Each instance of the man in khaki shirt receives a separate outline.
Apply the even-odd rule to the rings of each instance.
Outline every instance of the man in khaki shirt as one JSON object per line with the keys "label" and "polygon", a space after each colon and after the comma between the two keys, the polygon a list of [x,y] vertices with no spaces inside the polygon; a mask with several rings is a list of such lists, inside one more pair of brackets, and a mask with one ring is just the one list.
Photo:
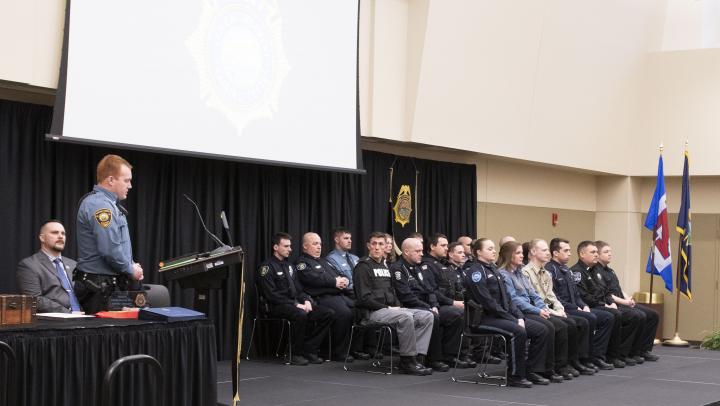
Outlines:
{"label": "man in khaki shirt", "polygon": [[553,289],[552,274],[545,269],[544,265],[550,261],[551,255],[547,241],[540,239],[534,239],[530,243],[528,264],[521,269],[523,273],[530,281],[537,294],[542,298],[549,308],[551,315],[556,317],[567,325],[568,333],[568,363],[583,374],[590,374],[589,368],[580,363],[580,349],[584,343],[588,342],[589,330],[588,322],[581,317],[567,315],[562,304],[556,296]]}

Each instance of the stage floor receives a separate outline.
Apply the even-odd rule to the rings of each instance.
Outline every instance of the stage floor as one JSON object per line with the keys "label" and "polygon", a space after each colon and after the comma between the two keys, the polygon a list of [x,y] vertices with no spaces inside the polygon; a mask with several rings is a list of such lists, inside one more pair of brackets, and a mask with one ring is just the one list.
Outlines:
{"label": "stage floor", "polygon": [[[345,406],[360,405],[364,406],[389,405],[395,406],[446,405],[487,405],[492,406],[509,405],[603,405],[684,405],[706,405],[720,401],[720,352],[688,348],[673,348],[656,346],[654,352],[662,358],[657,362],[647,362],[642,365],[607,371],[588,377],[584,376],[549,386],[536,386],[530,389],[508,388],[451,382],[450,372],[436,373],[427,377],[416,377],[399,374],[389,376],[344,371],[340,363],[333,362],[302,367],[266,362],[242,361],[241,366],[241,379],[240,396],[242,405],[322,405],[333,404]],[[219,362],[218,367],[218,403],[229,405],[232,400],[229,362]]]}

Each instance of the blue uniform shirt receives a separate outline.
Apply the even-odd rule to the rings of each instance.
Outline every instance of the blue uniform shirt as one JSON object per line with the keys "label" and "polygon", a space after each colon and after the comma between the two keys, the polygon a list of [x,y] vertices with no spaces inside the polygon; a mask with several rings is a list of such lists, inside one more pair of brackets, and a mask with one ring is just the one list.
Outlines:
{"label": "blue uniform shirt", "polygon": [[133,273],[133,259],[132,250],[128,227],[127,218],[117,205],[117,195],[95,184],[92,192],[83,199],[78,210],[77,219],[77,237],[78,249],[77,270],[91,274],[113,275],[126,274],[131,278]]}
{"label": "blue uniform shirt", "polygon": [[[334,265],[339,272],[349,280],[348,289],[352,290],[354,288],[353,283],[353,267],[359,262],[359,258],[355,255],[349,252],[345,252],[341,250],[335,249],[328,254],[325,259],[333,265]],[[353,264],[352,268],[349,262]]]}

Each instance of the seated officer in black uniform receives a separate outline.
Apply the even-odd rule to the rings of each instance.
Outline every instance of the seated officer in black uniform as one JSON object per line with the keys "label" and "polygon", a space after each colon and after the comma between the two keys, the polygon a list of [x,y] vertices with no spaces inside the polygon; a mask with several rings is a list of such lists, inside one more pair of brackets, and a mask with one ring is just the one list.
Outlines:
{"label": "seated officer in black uniform", "polygon": [[334,313],[332,309],[315,306],[311,297],[304,292],[294,269],[287,260],[291,251],[291,235],[284,233],[277,233],[273,236],[272,243],[273,255],[259,266],[257,277],[257,282],[260,292],[269,305],[269,315],[273,317],[284,318],[291,321],[292,329],[292,348],[291,365],[306,365],[310,362],[318,364],[323,362],[316,353],[320,344],[326,336]]}
{"label": "seated officer in black uniform", "polygon": [[[402,242],[402,257],[396,261],[390,269],[393,276],[392,281],[394,287],[403,306],[409,308],[429,310],[434,314],[434,320],[433,329],[428,351],[426,365],[436,371],[444,372],[450,369],[446,361],[454,364],[454,359],[460,344],[460,336],[462,332],[462,310],[458,313],[447,309],[441,310],[444,306],[439,305],[436,293],[430,286],[427,279],[433,277],[429,270],[424,274],[421,269],[422,253],[422,244],[416,238],[409,238]],[[468,367],[467,363],[459,362],[459,367]]]}
{"label": "seated officer in black uniform", "polygon": [[640,329],[636,335],[630,351],[630,357],[639,364],[646,360],[651,361],[657,361],[658,357],[651,353],[659,322],[659,316],[657,312],[647,307],[635,303],[634,299],[623,291],[621,287],[617,276],[614,270],[608,266],[612,259],[612,249],[609,244],[603,241],[595,241],[599,252],[598,263],[596,266],[597,271],[601,274],[603,282],[610,294],[612,299],[622,313],[633,313],[636,318],[640,320]]}
{"label": "seated officer in black uniform", "polygon": [[570,269],[574,272],[578,272],[581,276],[580,281],[577,285],[584,302],[593,308],[612,313],[614,318],[613,329],[606,355],[607,361],[617,368],[622,368],[628,365],[633,365],[637,363],[628,357],[638,326],[639,320],[629,314],[625,316],[617,309],[617,305],[613,303],[609,293],[602,282],[602,277],[595,268],[598,260],[598,251],[594,241],[583,241],[578,246],[579,261]]}
{"label": "seated officer in black uniform", "polygon": [[[496,253],[494,243],[486,238],[481,238],[473,242],[472,249],[477,261],[469,264],[462,269],[464,281],[468,298],[474,301],[483,307],[483,316],[479,328],[484,332],[493,332],[501,334],[508,340],[507,356],[508,368],[508,386],[531,388],[533,383],[546,385],[550,382],[536,372],[544,372],[545,356],[547,352],[547,339],[548,331],[543,325],[531,320],[525,320],[523,315],[511,301],[506,289],[503,278],[495,268]],[[526,350],[528,338],[530,342],[529,348]]]}
{"label": "seated officer in black uniform", "polygon": [[[447,297],[457,301],[464,301],[465,295],[465,289],[461,269],[467,261],[464,247],[461,242],[453,242],[448,245],[448,259],[447,266],[441,274],[439,279],[436,278],[438,283],[439,291]],[[477,344],[477,342],[472,343],[466,337],[461,350],[459,360],[465,362],[469,368],[473,368],[477,365],[470,355],[470,349],[478,347],[470,344]],[[485,353],[486,360],[491,363],[501,363],[500,359],[492,355]],[[486,358],[491,357],[491,359]]]}
{"label": "seated officer in black uniform", "polygon": [[[350,281],[326,259],[321,257],[322,242],[318,234],[309,231],[303,236],[302,245],[303,252],[296,261],[295,267],[304,290],[312,297],[319,306],[330,308],[334,311],[333,323],[331,329],[332,354],[331,359],[335,361],[345,361],[348,349],[351,328],[354,320],[354,300],[350,297],[354,294],[348,288]],[[347,362],[352,362],[352,356],[348,356]]]}
{"label": "seated officer in black uniform", "polygon": [[591,370],[595,372],[601,367],[594,363],[602,364],[604,369],[612,369],[612,366],[603,361],[606,353],[608,344],[612,331],[614,317],[610,313],[599,310],[591,309],[582,299],[576,285],[575,274],[566,266],[571,256],[569,241],[561,238],[553,238],[550,243],[550,248],[552,259],[545,265],[545,269],[552,275],[553,291],[569,317],[573,317],[580,326],[581,320],[585,320],[588,328],[587,340],[578,343],[578,357],[580,362],[572,363],[577,370],[586,375],[591,375]]}
{"label": "seated officer in black uniform", "polygon": [[425,310],[402,307],[391,281],[392,277],[390,271],[385,267],[384,252],[386,241],[384,233],[380,232],[372,232],[369,237],[367,244],[368,256],[360,260],[353,271],[353,282],[356,300],[356,307],[361,315],[361,323],[370,322],[393,324],[397,333],[399,352],[401,360],[398,366],[401,372],[414,375],[432,375],[432,370],[424,367],[418,362],[416,356],[427,354],[429,344],[432,332],[434,318],[432,312]]}

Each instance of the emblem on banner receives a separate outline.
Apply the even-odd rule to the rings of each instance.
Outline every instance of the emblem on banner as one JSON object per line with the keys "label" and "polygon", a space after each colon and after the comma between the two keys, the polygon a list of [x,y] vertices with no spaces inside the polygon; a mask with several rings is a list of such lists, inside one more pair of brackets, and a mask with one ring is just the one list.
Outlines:
{"label": "emblem on banner", "polygon": [[410,218],[412,211],[412,201],[411,190],[409,185],[402,185],[399,190],[393,210],[395,215],[395,222],[399,223],[403,227],[410,222]]}

